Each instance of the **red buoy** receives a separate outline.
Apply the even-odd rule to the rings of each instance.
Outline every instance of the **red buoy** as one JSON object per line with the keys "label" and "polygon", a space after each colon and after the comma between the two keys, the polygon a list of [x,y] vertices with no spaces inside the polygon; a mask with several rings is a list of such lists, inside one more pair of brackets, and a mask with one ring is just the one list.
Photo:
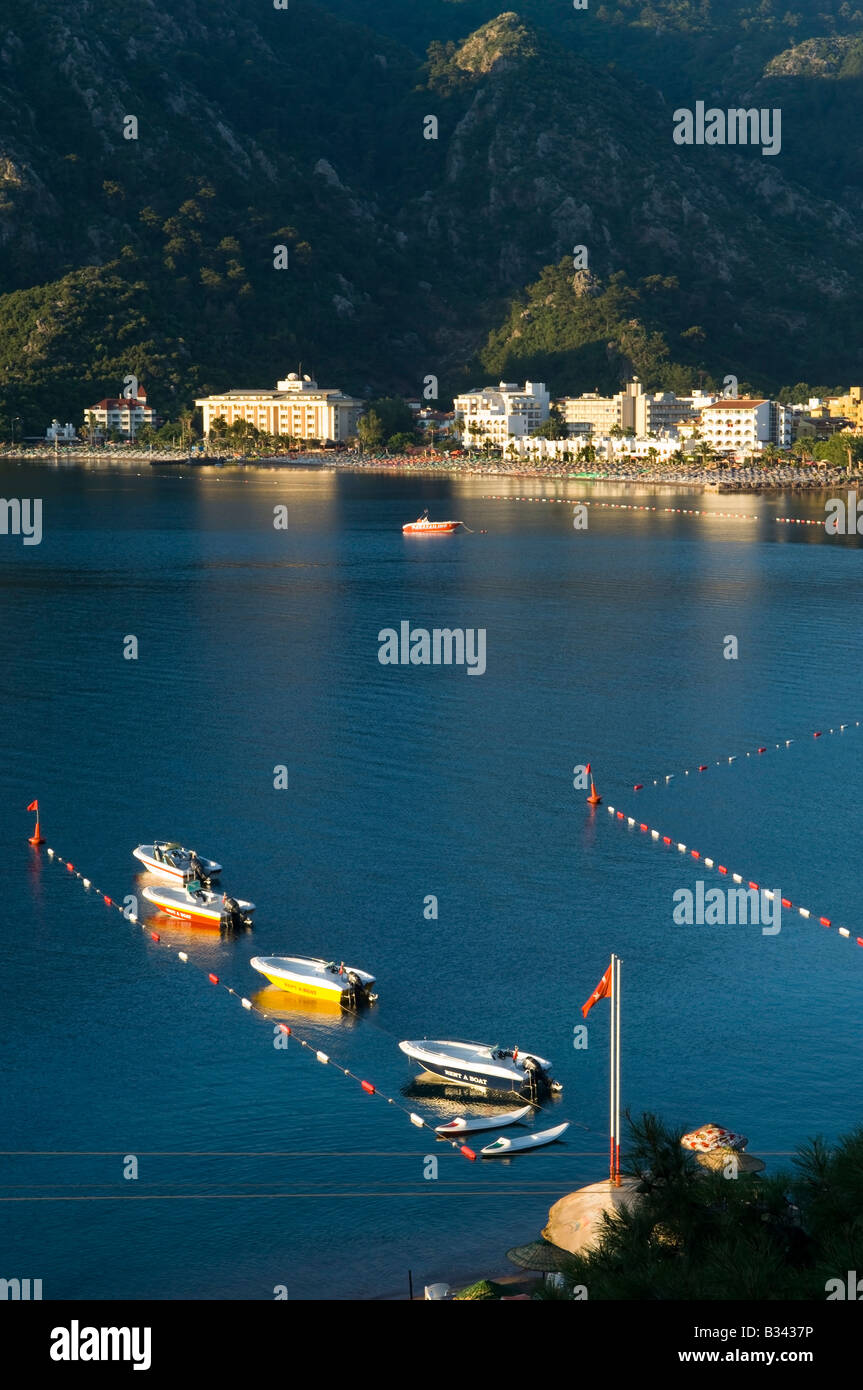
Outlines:
{"label": "red buoy", "polygon": [[363,1090],[370,1094],[375,1094],[375,1088],[373,1084],[364,1080],[360,1083]]}
{"label": "red buoy", "polygon": [[475,1152],[466,1145],[460,1146],[460,1151],[464,1156],[473,1161],[477,1156]]}
{"label": "red buoy", "polygon": [[214,984],[219,984],[219,977],[213,973],[209,973],[208,976],[210,982]]}
{"label": "red buoy", "polygon": [[28,805],[27,810],[36,812],[36,822],[33,836],[29,837],[28,842],[32,845],[36,846],[44,843],[44,839],[41,835],[40,826],[38,800],[34,800]]}
{"label": "red buoy", "polygon": [[[595,805],[601,804],[602,800],[601,796],[597,792],[593,778],[591,775],[590,788],[590,794],[586,800],[588,804]],[[586,768],[588,775],[591,771],[591,766],[589,763]]]}

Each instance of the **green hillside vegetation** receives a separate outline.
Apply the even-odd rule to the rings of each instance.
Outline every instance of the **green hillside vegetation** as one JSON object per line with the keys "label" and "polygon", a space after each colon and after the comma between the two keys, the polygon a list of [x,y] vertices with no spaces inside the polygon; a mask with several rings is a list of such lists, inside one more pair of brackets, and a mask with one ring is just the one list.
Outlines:
{"label": "green hillside vegetation", "polygon": [[[199,394],[232,386],[267,386],[300,364],[322,381],[368,397],[418,394],[428,372],[439,378],[441,405],[481,374],[544,376],[562,392],[616,388],[631,369],[658,386],[717,380],[729,371],[764,391],[801,378],[858,381],[863,373],[858,331],[863,294],[855,269],[863,244],[863,146],[849,138],[862,89],[852,70],[863,24],[855,9],[820,0],[791,15],[773,3],[612,3],[582,13],[530,0],[503,14],[485,0],[424,0],[422,5],[299,0],[280,12],[251,0],[155,0],[130,25],[122,0],[79,9],[33,0],[12,14],[0,53],[0,424],[21,416],[25,433],[41,432],[52,416],[79,421],[82,409],[135,374],[161,412],[175,418]],[[671,142],[671,112],[691,96],[742,98],[783,108],[783,156],[765,160],[758,150],[682,149]],[[841,83],[786,69],[778,57],[826,38],[842,47]],[[589,280],[577,290],[570,266],[575,244],[589,250]],[[422,138],[429,113],[439,121],[438,140]],[[138,120],[138,139],[123,138],[128,115]],[[284,246],[289,266],[275,270],[276,248]]]}
{"label": "green hillside vegetation", "polygon": [[607,1217],[597,1250],[566,1262],[566,1279],[587,1289],[590,1301],[611,1299],[760,1300],[790,1299],[823,1301],[848,1279],[847,1271],[863,1269],[863,1131],[859,1127],[830,1146],[818,1137],[799,1147],[790,1170],[764,1176],[740,1173],[734,1178],[700,1167],[693,1153],[680,1146],[681,1135],[648,1113],[631,1123],[631,1138],[624,1165],[626,1174],[637,1179],[641,1202],[632,1210]]}

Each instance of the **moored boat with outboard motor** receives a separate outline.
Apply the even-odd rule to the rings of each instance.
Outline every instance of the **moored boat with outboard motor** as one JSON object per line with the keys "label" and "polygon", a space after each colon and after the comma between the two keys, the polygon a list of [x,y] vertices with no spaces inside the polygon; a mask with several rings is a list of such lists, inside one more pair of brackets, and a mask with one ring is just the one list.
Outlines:
{"label": "moored boat with outboard motor", "polygon": [[421,1066],[422,1070],[448,1083],[483,1091],[514,1091],[534,1097],[550,1091],[559,1092],[563,1087],[548,1075],[549,1061],[531,1053],[466,1042],[422,1039],[417,1041],[401,1041],[398,1047]]}
{"label": "moored boat with outboard motor", "polygon": [[331,999],[353,1009],[361,1004],[374,1001],[378,996],[372,992],[376,977],[360,969],[320,958],[297,956],[252,957],[250,965],[280,990],[315,999]]}
{"label": "moored boat with outboard motor", "polygon": [[184,920],[205,922],[229,930],[237,930],[251,927],[255,905],[248,901],[231,898],[226,895],[205,890],[194,880],[182,887],[146,886],[142,891],[143,897],[161,911]]}
{"label": "moored boat with outboard motor", "polygon": [[403,524],[403,534],[450,534],[464,524],[460,521],[430,521],[427,509],[415,522]]}
{"label": "moored boat with outboard motor", "polygon": [[221,872],[222,866],[217,862],[197,855],[196,851],[187,849],[176,842],[155,842],[151,844],[140,844],[131,853],[149,871],[174,882],[183,882],[189,879],[196,879],[206,885]]}

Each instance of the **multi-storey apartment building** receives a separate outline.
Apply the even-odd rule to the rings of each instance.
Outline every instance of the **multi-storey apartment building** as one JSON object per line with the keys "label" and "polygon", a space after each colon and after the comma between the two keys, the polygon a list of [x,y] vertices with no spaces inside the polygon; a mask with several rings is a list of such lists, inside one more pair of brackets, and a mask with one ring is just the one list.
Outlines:
{"label": "multi-storey apartment building", "polygon": [[496,444],[504,444],[511,436],[520,437],[527,436],[548,418],[550,405],[549,393],[544,383],[527,381],[522,388],[516,383],[501,382],[497,388],[487,387],[472,390],[456,397],[454,404],[456,426],[464,443],[480,443],[487,439]]}
{"label": "multi-storey apartment building", "polygon": [[722,398],[702,411],[700,433],[712,447],[722,452],[744,452],[758,451],[768,444],[786,447],[792,443],[792,412],[790,408],[766,399]]}
{"label": "multi-storey apartment building", "polygon": [[863,387],[853,385],[846,394],[842,396],[828,398],[826,403],[830,416],[843,418],[851,422],[853,428],[860,430],[863,426]]}
{"label": "multi-storey apartment building", "polygon": [[125,438],[134,438],[145,424],[155,427],[159,423],[159,419],[153,407],[149,405],[145,390],[139,386],[135,397],[104,398],[95,405],[84,411],[84,424],[86,432],[93,428],[97,434],[106,435],[112,430],[116,430]]}
{"label": "multi-storey apartment building", "polygon": [[245,420],[266,434],[327,441],[343,441],[356,434],[357,424],[365,405],[361,399],[353,398],[334,388],[320,388],[310,376],[291,373],[273,389],[237,389],[195,400],[202,410],[204,434],[209,434],[213,421],[221,417],[229,426],[239,419]]}
{"label": "multi-storey apartment building", "polygon": [[614,429],[633,432],[638,437],[645,437],[651,434],[676,433],[678,425],[699,419],[703,408],[716,400],[715,396],[697,391],[687,397],[679,397],[673,393],[646,394],[637,376],[612,397],[601,397],[597,391],[576,397],[566,397],[557,402],[570,435],[608,436]]}

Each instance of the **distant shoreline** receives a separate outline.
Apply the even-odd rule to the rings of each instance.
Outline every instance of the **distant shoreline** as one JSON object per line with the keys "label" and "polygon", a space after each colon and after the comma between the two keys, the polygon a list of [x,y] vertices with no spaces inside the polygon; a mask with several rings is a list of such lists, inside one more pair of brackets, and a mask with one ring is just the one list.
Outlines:
{"label": "distant shoreline", "polygon": [[190,457],[184,453],[155,457],[147,451],[64,449],[39,448],[17,453],[0,453],[0,460],[20,462],[95,462],[198,468],[322,468],[329,471],[390,475],[452,476],[553,482],[606,483],[637,488],[694,489],[709,493],[734,494],[800,492],[822,492],[855,486],[863,481],[863,473],[843,469],[796,466],[706,468],[686,467],[641,469],[636,466],[575,470],[550,463],[535,465],[442,458],[436,460],[407,456],[364,460],[354,455],[346,456],[330,450],[311,451],[307,454],[277,455],[261,458]]}

